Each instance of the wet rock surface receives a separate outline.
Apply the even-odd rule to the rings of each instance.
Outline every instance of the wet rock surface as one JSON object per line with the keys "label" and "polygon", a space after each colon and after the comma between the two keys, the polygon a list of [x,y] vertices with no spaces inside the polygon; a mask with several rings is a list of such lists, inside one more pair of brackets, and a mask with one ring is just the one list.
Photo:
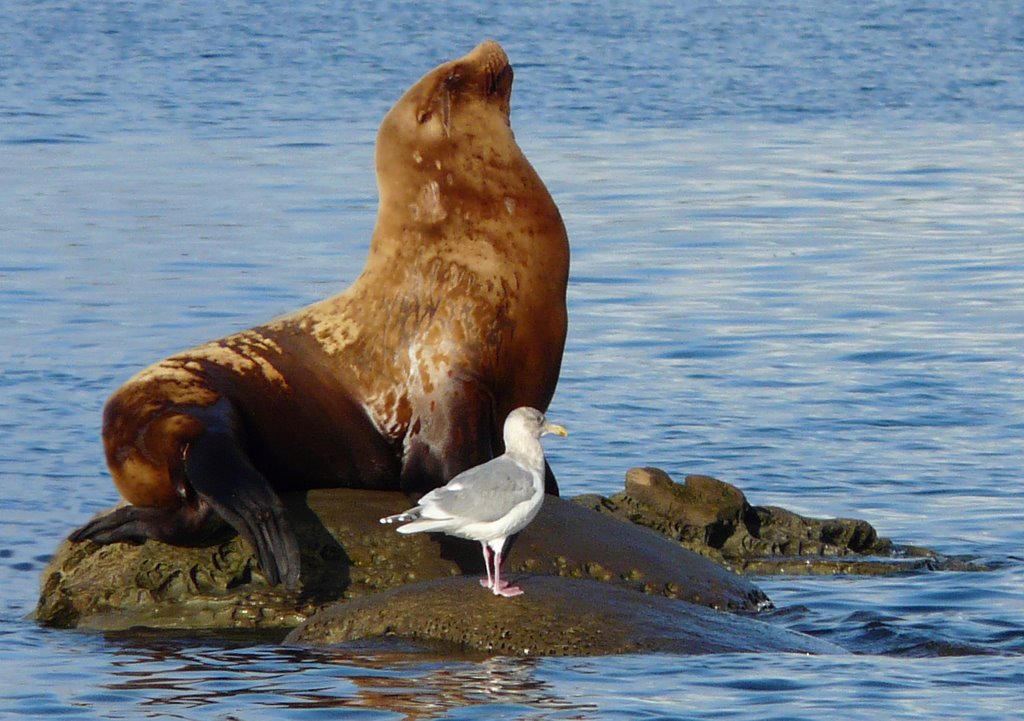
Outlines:
{"label": "wet rock surface", "polygon": [[809,518],[774,506],[752,506],[739,488],[709,476],[688,475],[682,484],[674,482],[663,470],[647,467],[627,471],[625,490],[608,498],[590,494],[573,499],[585,507],[648,528],[737,572],[749,574],[788,574],[801,575],[845,573],[879,575],[918,570],[984,570],[965,559],[947,557],[925,548],[895,545],[890,539],[879,537],[873,526],[864,520],[839,518],[825,519]]}
{"label": "wet rock surface", "polygon": [[[112,630],[136,627],[199,629],[286,629],[295,627],[323,606],[424,580],[483,572],[480,545],[434,534],[402,536],[377,519],[407,509],[410,499],[399,493],[328,488],[284,499],[303,552],[302,590],[292,593],[265,584],[249,547],[238,536],[207,547],[182,548],[151,541],[138,545],[64,542],[44,573],[36,618],[46,625]],[[508,571],[604,581],[630,589],[724,609],[754,610],[768,601],[751,582],[649,531],[558,498],[548,498],[536,520],[515,540],[505,564]]]}
{"label": "wet rock surface", "polygon": [[319,490],[284,498],[302,553],[301,591],[291,592],[267,585],[246,542],[227,536],[205,547],[182,548],[151,541],[138,545],[63,542],[43,575],[36,620],[46,625],[116,631],[138,628],[197,630],[253,629],[276,641],[291,629],[290,643],[331,644],[381,638],[427,644],[472,654],[582,655],[633,652],[707,653],[729,651],[837,652],[837,647],[750,618],[745,614],[771,605],[751,581],[729,570],[758,574],[889,573],[923,569],[985,570],[962,559],[948,559],[927,549],[896,546],[861,519],[810,519],[780,508],[752,506],[738,488],[708,476],[689,476],[679,485],[660,469],[639,468],[628,472],[624,491],[611,497],[547,498],[538,517],[515,541],[507,554],[504,575],[527,589],[524,597],[496,598],[476,582],[483,572],[480,545],[435,534],[400,535],[377,519],[406,509],[411,502],[404,494],[344,489]]}
{"label": "wet rock surface", "polygon": [[842,649],[827,642],[790,631],[744,616],[664,597],[637,593],[617,585],[588,580],[529,575],[514,578],[525,594],[512,598],[499,598],[480,586],[476,578],[464,576],[423,582],[330,606],[288,635],[285,643],[307,645],[330,645],[376,638],[400,639],[436,647],[439,643],[459,652],[505,655],[581,656],[585,655],[662,652],[688,654],[745,652],[843,653]]}

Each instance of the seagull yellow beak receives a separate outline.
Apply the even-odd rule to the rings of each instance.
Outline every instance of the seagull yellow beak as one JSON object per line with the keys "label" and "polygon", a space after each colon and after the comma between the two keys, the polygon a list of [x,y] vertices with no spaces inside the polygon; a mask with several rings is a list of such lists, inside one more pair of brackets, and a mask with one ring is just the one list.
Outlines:
{"label": "seagull yellow beak", "polygon": [[545,423],[544,428],[544,432],[549,433],[555,434],[563,437],[568,436],[568,432],[563,426],[551,423]]}

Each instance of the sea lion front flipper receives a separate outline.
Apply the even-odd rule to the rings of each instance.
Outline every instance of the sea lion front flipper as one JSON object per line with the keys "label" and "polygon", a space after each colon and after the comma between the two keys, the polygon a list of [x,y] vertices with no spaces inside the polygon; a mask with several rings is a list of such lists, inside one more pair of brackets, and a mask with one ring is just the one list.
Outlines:
{"label": "sea lion front flipper", "polygon": [[243,536],[254,549],[261,569],[271,586],[283,582],[288,589],[299,586],[300,556],[298,544],[285,515],[284,507],[267,480],[251,463],[239,448],[237,439],[229,432],[209,430],[190,444],[184,458],[185,473],[190,486],[212,509]]}
{"label": "sea lion front flipper", "polygon": [[547,460],[545,460],[545,493],[549,495],[558,496],[561,494],[560,493],[557,480]]}

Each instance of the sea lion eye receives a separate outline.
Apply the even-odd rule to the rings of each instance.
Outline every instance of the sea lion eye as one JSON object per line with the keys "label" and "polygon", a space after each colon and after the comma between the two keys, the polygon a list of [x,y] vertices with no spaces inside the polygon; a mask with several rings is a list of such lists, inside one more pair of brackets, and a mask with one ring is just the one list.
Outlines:
{"label": "sea lion eye", "polygon": [[447,91],[458,89],[462,85],[463,77],[457,70],[453,70],[444,80],[444,86]]}

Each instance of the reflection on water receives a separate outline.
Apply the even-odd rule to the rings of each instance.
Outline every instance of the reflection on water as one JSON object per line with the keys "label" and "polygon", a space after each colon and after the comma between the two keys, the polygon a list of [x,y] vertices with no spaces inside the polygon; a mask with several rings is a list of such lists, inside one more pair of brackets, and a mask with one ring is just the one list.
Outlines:
{"label": "reflection on water", "polygon": [[[503,708],[505,714],[524,714],[533,718],[548,717],[551,712],[559,711],[558,718],[587,718],[587,713],[595,711],[597,707],[578,699],[571,701],[561,697],[550,683],[538,680],[536,672],[539,660],[499,657],[465,664],[453,664],[450,658],[432,667],[404,667],[402,675],[360,676],[347,675],[356,683],[358,690],[354,697],[342,705],[397,711],[408,719],[435,718],[456,709],[465,709],[472,715],[474,707],[488,706],[479,710],[485,716],[498,712],[498,708]],[[379,658],[387,669],[394,671],[396,658]]]}
{"label": "reflection on water", "polygon": [[471,716],[478,705],[490,708],[482,717],[493,718],[495,707],[530,718],[586,718],[597,707],[580,699],[568,700],[558,693],[551,682],[538,678],[540,660],[503,657],[458,661],[449,654],[435,656],[423,651],[385,644],[354,644],[342,650],[314,650],[267,646],[199,646],[170,640],[141,645],[137,637],[119,648],[109,668],[100,693],[106,699],[130,699],[145,715],[186,714],[195,709],[219,719],[226,710],[251,707],[278,718],[285,711],[288,718],[314,716],[319,712],[370,709],[393,712],[408,720],[435,718],[457,709],[467,709]]}

